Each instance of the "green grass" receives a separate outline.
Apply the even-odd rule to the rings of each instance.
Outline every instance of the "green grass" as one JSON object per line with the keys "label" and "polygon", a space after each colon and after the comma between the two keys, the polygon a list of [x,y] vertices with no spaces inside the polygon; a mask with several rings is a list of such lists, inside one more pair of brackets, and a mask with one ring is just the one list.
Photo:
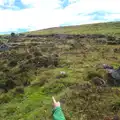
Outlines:
{"label": "green grass", "polygon": [[99,23],[93,24],[83,25],[71,26],[51,28],[47,29],[41,30],[30,32],[26,33],[29,34],[44,34],[42,35],[47,34],[63,34],[61,33],[68,34],[103,34],[107,35],[105,34],[110,35],[120,35],[120,22],[109,22],[107,23]]}
{"label": "green grass", "polygon": [[[47,107],[47,105],[50,106],[51,97],[47,96],[46,96],[41,92],[39,87],[35,87],[37,88],[26,88],[25,90],[25,94],[20,96],[19,94],[18,97],[13,98],[10,102],[2,105],[1,106],[0,112],[1,110],[0,116],[2,120],[18,120],[16,119],[27,120],[31,119],[34,120],[36,118],[36,120],[42,119],[43,116],[43,119],[45,114],[44,111],[46,109],[45,106]],[[38,119],[37,117],[38,115],[39,117]]]}

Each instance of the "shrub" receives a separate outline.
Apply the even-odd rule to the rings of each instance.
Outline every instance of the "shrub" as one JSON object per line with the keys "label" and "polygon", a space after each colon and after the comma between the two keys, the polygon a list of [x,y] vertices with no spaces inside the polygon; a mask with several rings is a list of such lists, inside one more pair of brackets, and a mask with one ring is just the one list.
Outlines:
{"label": "shrub", "polygon": [[32,55],[28,55],[27,54],[26,59],[31,59],[32,57]]}
{"label": "shrub", "polygon": [[120,101],[118,101],[114,102],[111,106],[111,110],[115,112],[115,113],[119,111],[120,109]]}
{"label": "shrub", "polygon": [[43,52],[47,52],[49,50],[45,47],[42,47],[41,50]]}
{"label": "shrub", "polygon": [[41,86],[39,87],[43,86],[47,81],[48,83],[48,78],[49,76],[42,75],[39,81],[36,82],[31,85],[34,86]]}
{"label": "shrub", "polygon": [[88,79],[90,80],[91,79],[95,77],[103,78],[101,77],[103,76],[99,73],[94,71],[88,71],[87,78]]}
{"label": "shrub", "polygon": [[31,63],[30,59],[28,62],[20,65],[19,68],[20,68],[19,73],[28,72],[32,67],[33,69],[33,65],[29,63]]}
{"label": "shrub", "polygon": [[40,51],[36,51],[32,54],[35,56],[42,56],[42,53]]}
{"label": "shrub", "polygon": [[38,56],[34,58],[29,60],[26,64],[28,64],[29,66],[29,64],[34,67],[43,67],[47,68],[49,66],[54,65],[52,66],[57,66],[58,64],[58,58],[53,56],[53,57],[49,55],[47,56],[43,55],[45,56]]}
{"label": "shrub", "polygon": [[13,31],[11,34],[11,37],[15,37],[15,33]]}
{"label": "shrub", "polygon": [[54,61],[53,64],[56,68],[57,67],[59,63],[59,59],[56,57],[52,60]]}
{"label": "shrub", "polygon": [[9,71],[8,67],[4,67],[3,65],[2,70],[4,73],[8,73],[10,70]]}
{"label": "shrub", "polygon": [[12,89],[16,86],[15,82],[11,80],[7,80],[5,84],[6,88],[8,89]]}
{"label": "shrub", "polygon": [[10,101],[11,97],[9,95],[5,94],[1,94],[0,97],[0,104],[7,103]]}
{"label": "shrub", "polygon": [[15,88],[15,93],[18,94],[23,94],[24,92],[24,87],[19,86]]}
{"label": "shrub", "polygon": [[[84,115],[86,119],[84,120],[98,120],[96,119],[103,120],[104,118],[104,116],[111,115],[111,111],[110,104],[113,103],[109,101],[113,101],[115,97],[112,95],[114,94],[112,90],[111,92],[111,89],[102,87],[93,87],[93,86],[89,88],[83,89],[81,89],[81,86],[80,86],[75,89],[72,89],[69,93],[65,93],[62,98],[60,99],[65,100],[63,108],[65,111],[65,115],[70,116],[71,116],[71,119],[74,120],[74,118],[78,118],[81,119],[83,115]],[[72,111],[72,115],[68,115],[69,111]],[[107,95],[106,99],[105,96],[105,95]]]}
{"label": "shrub", "polygon": [[64,81],[60,80],[62,81],[56,81],[53,83],[51,83],[45,86],[42,91],[46,94],[56,94],[60,92],[66,88],[68,88],[69,86],[69,88],[75,84],[77,83],[73,83]]}
{"label": "shrub", "polygon": [[112,36],[107,36],[107,40],[109,41],[113,41],[117,39],[116,38]]}
{"label": "shrub", "polygon": [[63,90],[65,87],[63,83],[55,82],[55,83],[48,86],[44,88],[43,89],[42,91],[46,94],[56,94]]}
{"label": "shrub", "polygon": [[5,92],[7,92],[7,89],[4,82],[6,81],[3,81],[3,84],[0,80],[0,90],[1,92],[0,93]]}
{"label": "shrub", "polygon": [[41,80],[36,82],[31,85],[32,86],[37,86],[41,87],[47,82],[49,81],[42,79]]}
{"label": "shrub", "polygon": [[97,86],[106,86],[106,84],[104,80],[98,77],[94,77],[92,80],[92,83]]}
{"label": "shrub", "polygon": [[16,112],[17,110],[17,106],[13,106],[15,105],[7,107],[6,114],[7,115],[9,115],[10,113],[10,115]]}
{"label": "shrub", "polygon": [[8,66],[13,67],[15,67],[17,65],[17,61],[15,60],[13,60],[9,62]]}

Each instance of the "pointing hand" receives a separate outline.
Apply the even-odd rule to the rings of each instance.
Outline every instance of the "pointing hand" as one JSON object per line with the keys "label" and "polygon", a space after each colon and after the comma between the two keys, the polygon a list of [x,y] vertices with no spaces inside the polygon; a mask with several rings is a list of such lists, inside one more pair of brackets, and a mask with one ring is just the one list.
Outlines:
{"label": "pointing hand", "polygon": [[57,103],[54,97],[52,97],[53,103],[54,108],[59,107],[60,107],[60,102],[58,101]]}

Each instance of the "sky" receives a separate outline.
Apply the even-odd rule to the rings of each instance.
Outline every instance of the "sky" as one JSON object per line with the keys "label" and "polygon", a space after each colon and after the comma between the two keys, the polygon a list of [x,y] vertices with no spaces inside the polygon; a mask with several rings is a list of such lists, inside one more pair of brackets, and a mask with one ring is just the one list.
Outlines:
{"label": "sky", "polygon": [[2,34],[14,32],[18,33],[23,32],[37,30],[53,27],[66,26],[73,25],[77,25],[93,23],[105,22],[114,21],[120,21],[120,0],[0,0],[0,34]]}

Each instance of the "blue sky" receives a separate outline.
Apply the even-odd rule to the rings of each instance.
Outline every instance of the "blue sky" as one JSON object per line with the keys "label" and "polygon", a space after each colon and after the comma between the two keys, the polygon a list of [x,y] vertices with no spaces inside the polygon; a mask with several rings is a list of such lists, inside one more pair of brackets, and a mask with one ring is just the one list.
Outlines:
{"label": "blue sky", "polygon": [[85,24],[102,22],[115,21],[120,21],[120,9],[119,4],[120,6],[120,0],[0,0],[0,34],[15,32],[23,32],[37,30],[46,28],[64,26]]}

